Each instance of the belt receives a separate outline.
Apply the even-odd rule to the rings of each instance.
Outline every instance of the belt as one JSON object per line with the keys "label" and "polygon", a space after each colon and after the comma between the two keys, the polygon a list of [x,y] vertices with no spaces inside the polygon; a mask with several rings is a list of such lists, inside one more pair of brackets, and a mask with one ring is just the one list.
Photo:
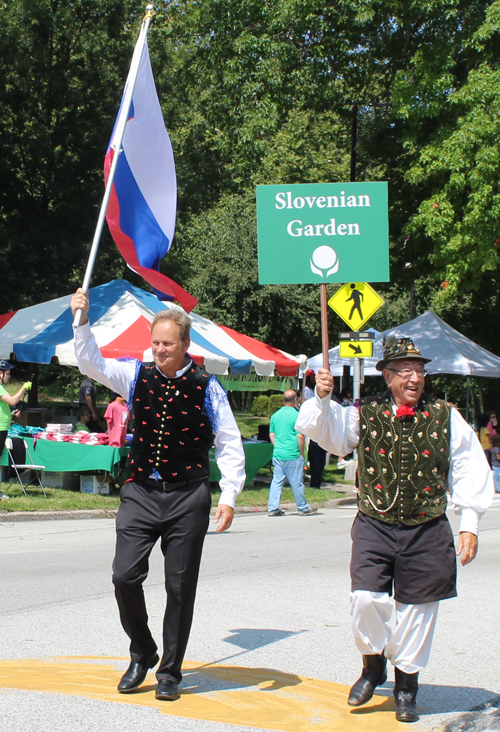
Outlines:
{"label": "belt", "polygon": [[146,479],[140,482],[146,485],[165,492],[169,492],[177,490],[195,483],[200,483],[207,479],[208,475],[195,480],[187,481],[181,481],[174,483],[169,482],[160,480]]}

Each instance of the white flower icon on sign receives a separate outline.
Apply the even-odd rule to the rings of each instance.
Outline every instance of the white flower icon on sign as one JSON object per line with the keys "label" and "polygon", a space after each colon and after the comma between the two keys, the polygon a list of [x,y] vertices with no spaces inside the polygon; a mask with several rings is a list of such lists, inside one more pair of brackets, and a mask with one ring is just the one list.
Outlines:
{"label": "white flower icon on sign", "polygon": [[324,278],[337,272],[339,268],[339,262],[335,250],[328,246],[321,246],[314,250],[310,261],[310,265],[312,272]]}

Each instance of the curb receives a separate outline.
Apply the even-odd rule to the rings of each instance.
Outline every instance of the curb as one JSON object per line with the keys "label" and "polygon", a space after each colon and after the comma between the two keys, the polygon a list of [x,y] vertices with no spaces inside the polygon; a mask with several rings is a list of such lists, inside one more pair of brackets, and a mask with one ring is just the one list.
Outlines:
{"label": "curb", "polygon": [[117,513],[117,509],[103,510],[105,509],[91,509],[87,510],[56,511],[16,512],[0,512],[0,524],[17,522],[67,520],[74,520],[104,518],[115,518]]}
{"label": "curb", "polygon": [[[85,510],[36,511],[10,512],[12,513],[0,511],[0,524],[20,522],[41,521],[70,520],[79,520],[109,518],[113,519],[117,516],[118,509],[89,509]],[[325,502],[323,508],[334,508],[338,506],[355,506],[357,501],[355,496],[346,494],[347,497],[331,499]],[[237,506],[235,509],[235,514],[246,514],[267,513],[267,506]],[[296,512],[296,507],[295,503],[280,504],[284,510]],[[335,489],[343,484],[329,488],[325,488],[326,491]],[[215,514],[215,506],[211,510],[211,515]]]}
{"label": "curb", "polygon": [[[19,512],[0,512],[0,525],[5,524],[19,522],[51,521],[62,520],[110,519],[116,518],[118,509],[102,510],[104,509],[90,509],[88,510],[57,511]],[[334,508],[338,506],[356,506],[356,498],[337,498],[326,502],[321,508]],[[237,506],[235,510],[235,515],[240,514],[246,514],[267,513],[267,506]],[[292,512],[296,512],[296,507],[294,503],[288,504],[281,504],[281,508]],[[214,516],[216,508],[212,508],[210,513]]]}

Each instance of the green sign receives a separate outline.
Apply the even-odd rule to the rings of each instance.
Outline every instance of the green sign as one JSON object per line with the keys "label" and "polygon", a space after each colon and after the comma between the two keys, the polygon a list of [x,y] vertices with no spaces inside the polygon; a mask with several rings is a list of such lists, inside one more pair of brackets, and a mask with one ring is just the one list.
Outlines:
{"label": "green sign", "polygon": [[284,392],[287,390],[297,388],[297,377],[264,377],[253,374],[247,375],[217,375],[216,378],[226,391],[251,391],[260,392],[272,390]]}
{"label": "green sign", "polygon": [[362,183],[327,183],[284,185],[257,185],[257,206],[259,282],[263,284],[289,284],[361,281],[384,282],[389,279],[388,193],[386,181]]}

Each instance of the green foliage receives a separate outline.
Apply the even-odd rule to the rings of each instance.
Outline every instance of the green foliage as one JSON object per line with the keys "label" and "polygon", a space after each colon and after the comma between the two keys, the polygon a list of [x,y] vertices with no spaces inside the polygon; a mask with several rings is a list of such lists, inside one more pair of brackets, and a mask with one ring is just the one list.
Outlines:
{"label": "green foliage", "polygon": [[254,398],[251,408],[251,414],[260,417],[264,417],[268,415],[269,403],[269,397],[263,394]]}
{"label": "green foliage", "polygon": [[[0,125],[0,243],[4,264],[0,271],[0,313],[67,293],[80,282],[102,194],[102,161],[113,124],[130,55],[130,43],[138,31],[132,0],[80,0],[57,2],[49,0],[10,0],[0,4],[0,53],[3,60],[0,72],[0,102],[3,110]],[[108,250],[104,241],[103,258],[108,266],[102,282],[124,270],[114,249]]]}
{"label": "green foliage", "polygon": [[[254,185],[265,183],[294,183],[347,180],[350,174],[352,105],[357,102],[357,180],[388,180],[390,213],[391,283],[374,283],[387,303],[369,324],[382,329],[407,321],[412,285],[416,315],[431,307],[452,325],[490,349],[497,318],[500,278],[498,266],[499,218],[500,0],[338,0],[334,5],[315,0],[174,0],[160,4],[149,37],[154,76],[176,158],[179,198],[176,239],[161,268],[199,298],[198,313],[293,353],[317,353],[321,347],[317,288],[312,286],[261,286],[258,282]],[[102,194],[102,161],[116,115],[142,13],[131,0],[0,0],[0,99],[2,106],[0,137],[0,313],[69,293],[80,281]],[[126,269],[108,234],[104,235],[92,285],[123,275]],[[330,311],[330,339],[344,324]],[[127,278],[142,286],[142,281],[128,270]]]}
{"label": "green foliage", "polygon": [[[47,398],[50,400],[71,402],[73,398],[78,405],[79,388],[84,377],[76,367],[73,371],[73,381],[72,378],[72,367],[62,366],[56,363],[53,363],[39,366],[39,385],[40,399],[43,400]],[[97,403],[106,404],[109,402],[109,398],[110,390],[96,382],[95,385]]]}
{"label": "green foliage", "polygon": [[260,417],[253,416],[247,413],[243,413],[233,412],[242,437],[244,439],[249,439],[258,433],[258,426],[262,424],[267,424],[269,421],[266,416],[258,416]]}
{"label": "green foliage", "polygon": [[[102,510],[110,512],[108,517],[113,518],[120,504],[118,490],[113,490],[111,495],[97,495],[56,488],[46,488],[47,498],[43,494],[40,488],[28,487],[28,496],[24,496],[20,484],[0,483],[0,492],[9,495],[10,500],[0,500],[0,514],[21,511],[29,512],[38,511]],[[267,484],[244,489],[237,499],[237,506],[252,506],[265,508],[267,504],[269,489]],[[335,491],[328,491],[306,487],[305,492],[306,500],[313,505],[324,506],[329,500],[346,495]],[[287,485],[282,492],[282,503],[294,503],[293,493]],[[213,506],[216,506],[220,497],[220,490],[214,486],[211,490]]]}
{"label": "green foliage", "polygon": [[[40,398],[48,397],[52,399],[61,400],[71,402],[73,394],[72,385],[72,372],[71,367],[61,366],[53,362],[52,364],[40,365],[39,370],[39,384]],[[74,382],[75,399],[78,400],[78,391],[81,378],[79,372],[75,369]]]}
{"label": "green foliage", "polygon": [[270,417],[276,412],[283,407],[283,395],[274,394],[269,397],[268,412],[268,416]]}
{"label": "green foliage", "polygon": [[498,223],[500,212],[500,193],[498,189],[500,170],[500,153],[498,147],[500,128],[500,71],[484,63],[470,73],[467,83],[451,97],[450,108],[456,119],[454,127],[443,132],[434,144],[427,146],[421,153],[419,162],[411,169],[409,176],[417,183],[425,181],[428,191],[433,191],[421,204],[411,223],[412,230],[421,231],[434,243],[430,258],[437,267],[446,283],[440,294],[442,299],[449,300],[451,295],[477,289],[486,273],[498,274],[498,247],[500,243]]}

